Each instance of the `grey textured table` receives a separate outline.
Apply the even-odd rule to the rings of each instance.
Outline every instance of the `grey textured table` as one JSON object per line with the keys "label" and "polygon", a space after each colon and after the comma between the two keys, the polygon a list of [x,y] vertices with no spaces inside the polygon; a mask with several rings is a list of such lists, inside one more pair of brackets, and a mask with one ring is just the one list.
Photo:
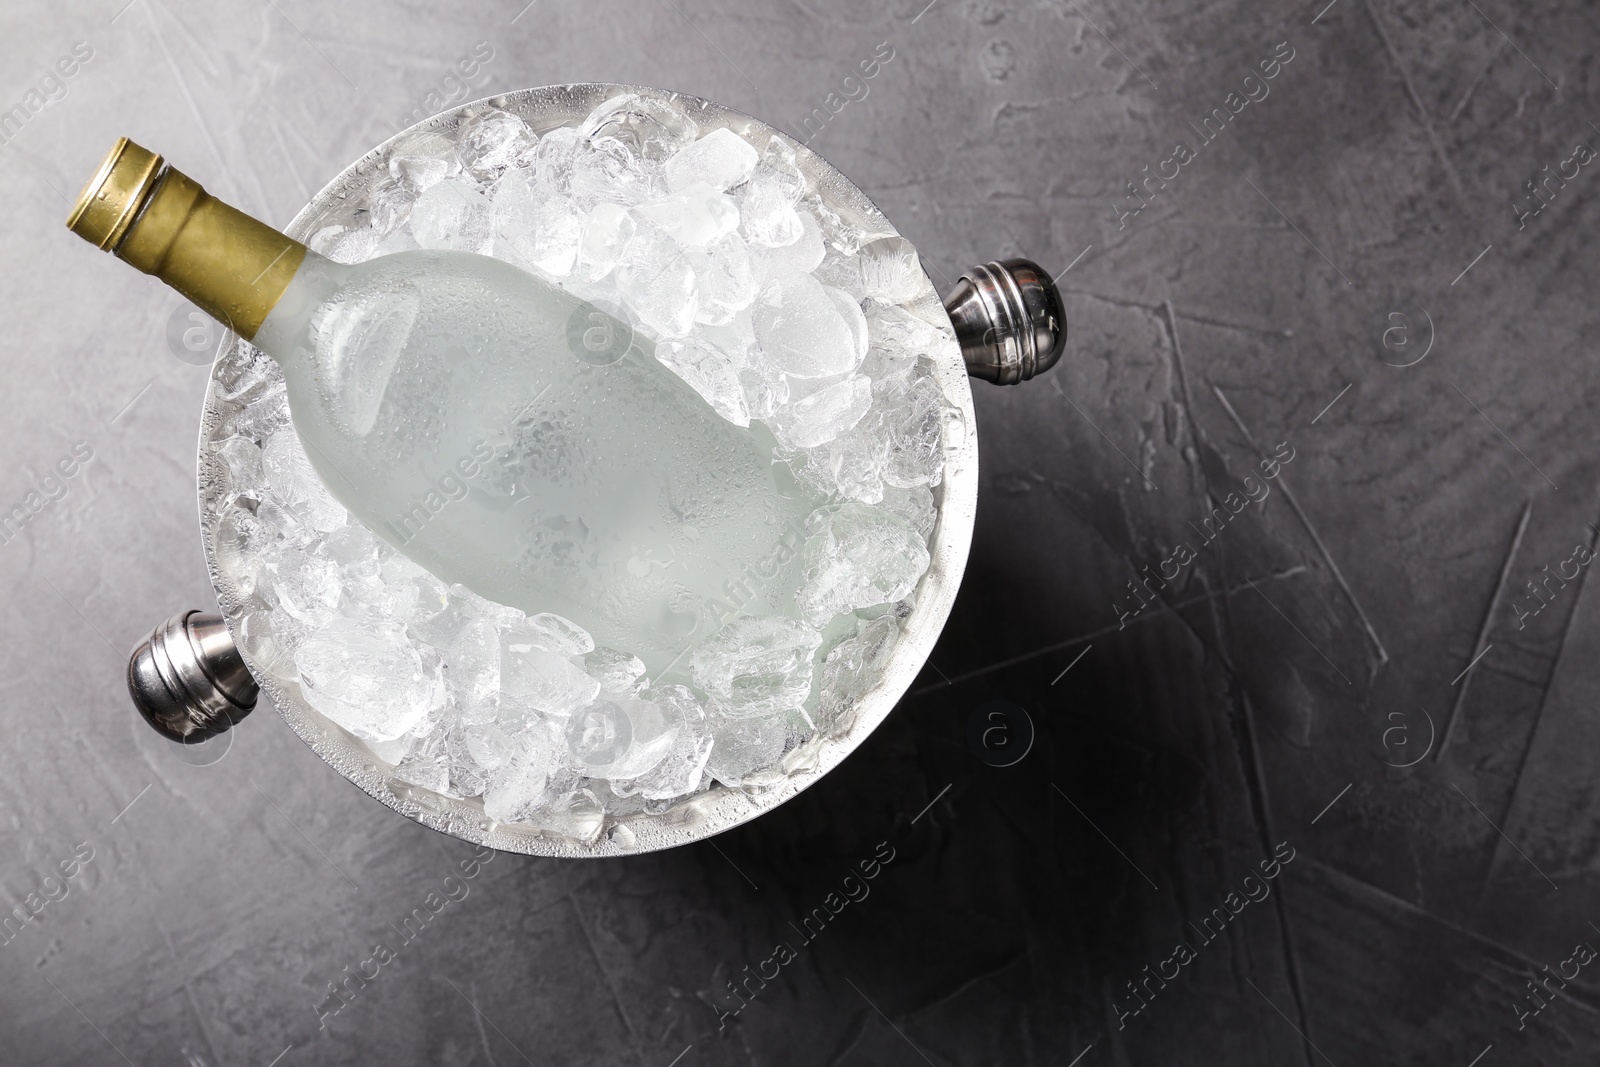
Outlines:
{"label": "grey textured table", "polygon": [[[1,14],[0,164],[10,205],[1,256],[3,443],[3,621],[0,906],[23,909],[0,936],[0,1061],[9,1064],[962,1064],[1593,1064],[1600,1035],[1600,903],[1600,825],[1594,781],[1600,619],[1585,569],[1598,515],[1593,372],[1600,171],[1575,145],[1600,146],[1599,8],[1579,2],[1337,0],[1111,5],[1099,0],[739,4],[726,0],[345,3],[13,0]],[[788,128],[854,178],[916,244],[941,288],[971,261],[1024,253],[1060,272],[1073,329],[1069,355],[1049,377],[1017,389],[976,388],[983,474],[975,547],[960,602],[930,665],[890,722],[838,771],[785,808],[710,843],[627,861],[572,863],[499,855],[475,868],[470,848],[384,810],[317,760],[266,706],[219,743],[170,747],[133,716],[122,685],[127,649],[168,611],[212,604],[195,526],[194,441],[206,370],[184,359],[179,299],[67,234],[69,199],[117,134],[154,146],[243,209],[283,224],[328,177],[419,111],[494,91],[588,79],[647,83],[719,100]],[[875,854],[888,860],[832,915],[847,874]],[[379,940],[403,946],[369,981],[359,976]],[[464,88],[450,69],[475,51],[493,53]],[[872,80],[844,79],[892,48]]]}

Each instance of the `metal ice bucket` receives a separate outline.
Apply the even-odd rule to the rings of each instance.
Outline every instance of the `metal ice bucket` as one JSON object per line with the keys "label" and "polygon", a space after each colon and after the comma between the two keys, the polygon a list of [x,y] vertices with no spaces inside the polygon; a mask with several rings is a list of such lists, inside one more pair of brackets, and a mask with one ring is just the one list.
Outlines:
{"label": "metal ice bucket", "polygon": [[[317,754],[375,799],[422,824],[471,842],[525,854],[579,857],[633,854],[690,843],[732,828],[790,799],[841,762],[881,723],[918,675],[950,614],[967,558],[975,519],[978,457],[969,375],[1001,384],[1017,384],[1054,365],[1064,345],[1067,326],[1050,276],[1027,260],[983,264],[966,273],[942,303],[927,276],[913,309],[931,322],[947,314],[956,334],[935,356],[937,378],[961,419],[946,441],[944,479],[935,492],[938,520],[929,545],[931,561],[880,684],[862,698],[847,728],[831,735],[823,731],[783,757],[784,779],[760,791],[715,786],[662,812],[607,816],[596,832],[584,838],[529,825],[498,823],[485,814],[481,799],[454,799],[400,780],[363,743],[312,708],[297,687],[260,668],[233,642],[246,609],[234,575],[221,565],[205,515],[216,507],[223,486],[212,475],[210,445],[222,414],[216,382],[230,362],[244,358],[244,342],[227,335],[206,396],[199,438],[199,488],[205,556],[222,615],[188,611],[169,618],[135,649],[127,670],[130,693],[146,721],[173,740],[193,744],[222,733],[249,713],[263,687],[284,719]],[[345,169],[302,209],[285,232],[302,242],[330,223],[347,221],[375,183],[387,176],[390,154],[423,132],[450,133],[473,110],[493,106],[520,116],[536,133],[578,122],[608,98],[627,92],[674,101],[708,130],[724,125],[758,144],[779,135],[795,149],[798,165],[830,209],[868,234],[895,232],[871,201],[823,158],[767,124],[715,103],[651,88],[610,84],[581,84],[533,88],[462,105],[400,132]]]}

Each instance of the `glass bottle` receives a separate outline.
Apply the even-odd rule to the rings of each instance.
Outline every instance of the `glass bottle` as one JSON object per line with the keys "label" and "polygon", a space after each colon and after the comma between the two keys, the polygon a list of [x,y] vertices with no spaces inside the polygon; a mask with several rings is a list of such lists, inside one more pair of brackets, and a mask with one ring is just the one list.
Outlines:
{"label": "glass bottle", "polygon": [[598,644],[638,654],[653,676],[685,675],[684,653],[735,614],[791,614],[804,521],[813,507],[773,455],[774,441],[764,426],[739,427],[721,418],[699,394],[653,357],[653,343],[606,312],[509,264],[465,251],[409,250],[350,265],[338,264],[218,200],[156,155],[123,138],[87,185],[67,224],[74,232],[168,284],[278,362],[283,370],[293,425],[326,488],[368,528],[440,578],[531,614],[554,611],[586,628]]}

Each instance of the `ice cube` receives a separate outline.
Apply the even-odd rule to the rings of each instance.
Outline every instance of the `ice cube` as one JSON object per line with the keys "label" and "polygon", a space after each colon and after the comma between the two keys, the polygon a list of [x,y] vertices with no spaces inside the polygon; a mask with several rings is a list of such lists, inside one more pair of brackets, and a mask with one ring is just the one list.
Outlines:
{"label": "ice cube", "polygon": [[900,634],[900,624],[894,613],[890,612],[869,621],[862,621],[856,634],[840,643],[825,658],[821,674],[820,687],[825,716],[834,730],[848,729],[849,721],[839,721],[860,698],[877,685],[890,661]]}
{"label": "ice cube", "polygon": [[875,405],[855,427],[823,446],[797,453],[791,462],[798,481],[813,495],[824,498],[839,496],[867,504],[876,504],[882,499],[884,488],[880,474],[883,464],[887,462],[890,444],[883,413]]}
{"label": "ice cube", "polygon": [[460,179],[445,179],[429,187],[419,196],[412,209],[409,219],[410,229],[421,247],[429,249],[449,249],[476,252],[484,250],[490,238],[492,210],[491,202],[468,181]]}
{"label": "ice cube", "polygon": [[364,741],[366,748],[379,759],[393,767],[404,761],[418,742],[414,731],[397,739],[382,742],[372,741]]}
{"label": "ice cube", "polygon": [[718,781],[729,786],[739,787],[750,777],[776,764],[782,756],[794,733],[785,715],[748,718],[738,718],[719,715],[714,720],[712,729],[713,743],[706,767],[707,772]]}
{"label": "ice cube", "polygon": [[347,571],[354,569],[365,571],[369,564],[374,574],[385,548],[369,530],[361,525],[347,524],[331,532],[322,542],[318,550],[319,554],[334,561]]}
{"label": "ice cube", "polygon": [[[632,772],[628,780],[614,781],[612,788],[620,796],[639,796],[649,800],[670,800],[692,793],[700,787],[704,770],[712,745],[704,707],[690,689],[679,684],[645,690],[640,696],[657,707],[661,716],[661,730],[652,737],[647,735],[643,748],[652,749],[664,737],[669,739],[662,755],[643,771]],[[636,721],[634,727],[637,736],[640,727]],[[650,758],[648,752],[639,762]],[[636,761],[630,756],[630,766]]]}
{"label": "ice cube", "polygon": [[274,640],[282,655],[283,669],[279,672],[281,676],[287,679],[298,681],[298,667],[293,661],[312,630],[274,605],[269,613],[270,627]]}
{"label": "ice cube", "polygon": [[540,764],[517,766],[513,772],[496,778],[494,783],[484,794],[484,812],[488,818],[501,823],[517,823],[532,820],[542,802],[549,777],[548,769]]}
{"label": "ice cube", "polygon": [[445,732],[447,762],[451,792],[459,796],[480,796],[489,786],[490,772],[479,764],[468,746],[466,729],[458,724],[452,724]]}
{"label": "ice cube", "polygon": [[830,501],[841,496],[832,469],[832,454],[828,447],[818,449],[789,452],[783,458],[798,486],[811,497]]}
{"label": "ice cube", "polygon": [[519,610],[483,597],[462,584],[456,583],[449,587],[451,604],[459,613],[464,623],[480,618],[488,620],[499,628],[510,629],[522,624],[527,617]]}
{"label": "ice cube", "polygon": [[606,201],[627,205],[634,205],[653,197],[659,190],[659,184],[627,146],[614,138],[601,137],[581,140],[575,146],[571,164],[570,190],[573,196],[581,198],[587,203]]}
{"label": "ice cube", "polygon": [[690,670],[696,685],[714,698],[730,715],[762,715],[802,705],[811,690],[811,660],[821,641],[821,634],[810,625],[782,616],[738,618],[705,639],[690,657]]}
{"label": "ice cube", "polygon": [[391,555],[380,564],[380,578],[385,590],[381,608],[403,625],[424,625],[447,609],[450,603],[447,586],[407,557],[400,555]]}
{"label": "ice cube", "polygon": [[653,223],[683,246],[704,247],[732,233],[739,226],[739,211],[733,200],[712,185],[697,181],[666,197],[641,204],[633,209],[636,215]]}
{"label": "ice cube", "polygon": [[417,193],[405,183],[392,177],[380,181],[368,192],[367,205],[370,226],[381,236],[387,236],[407,220]]}
{"label": "ice cube", "polygon": [[724,191],[733,188],[750,178],[759,159],[758,152],[730,129],[722,128],[713,131],[679,150],[664,163],[663,171],[669,190],[676,191],[695,182],[704,182]]}
{"label": "ice cube", "polygon": [[500,712],[501,670],[501,638],[494,625],[483,619],[471,619],[459,629],[447,646],[441,649],[445,662],[445,678],[461,722],[471,724],[491,723]]}
{"label": "ice cube", "polygon": [[891,303],[910,301],[923,294],[928,284],[915,248],[901,236],[881,237],[862,246],[857,257],[863,282],[863,295]]}
{"label": "ice cube", "polygon": [[698,309],[698,285],[689,258],[681,247],[666,234],[654,226],[641,226],[618,266],[617,288],[643,325],[664,338],[680,337],[691,331]]}
{"label": "ice cube", "polygon": [[859,366],[868,349],[870,337],[868,325],[863,311],[858,300],[842,290],[828,286],[822,286],[845,325],[849,335],[849,346],[854,358],[854,366]]}
{"label": "ice cube", "polygon": [[347,513],[330,495],[310,462],[297,434],[291,431],[274,433],[262,450],[262,462],[267,482],[276,500],[291,511],[295,518],[320,531],[330,531],[346,523]]}
{"label": "ice cube", "polygon": [[325,254],[327,249],[338,236],[346,231],[346,227],[341,224],[330,224],[319,229],[306,241],[306,245],[310,250],[319,254]]}
{"label": "ice cube", "polygon": [[505,645],[517,653],[536,649],[554,653],[561,656],[583,655],[595,649],[593,638],[586,630],[562,616],[552,613],[538,613],[502,630]]}
{"label": "ice cube", "polygon": [[885,490],[881,475],[883,467],[887,464],[893,444],[890,426],[894,415],[882,397],[878,381],[873,379],[873,407],[856,427],[828,444],[831,463],[841,495],[862,503],[879,504]]}
{"label": "ice cube", "polygon": [[326,253],[327,258],[342,264],[353,264],[363,262],[378,255],[378,235],[370,228],[363,227],[348,230],[335,241]]}
{"label": "ice cube", "polygon": [[393,149],[388,165],[391,176],[417,193],[424,191],[440,181],[461,172],[461,166],[455,155],[454,146],[449,139],[439,133],[429,131],[411,138],[404,144]]}
{"label": "ice cube", "polygon": [[859,300],[864,298],[864,287],[860,257],[840,253],[836,249],[826,248],[823,260],[811,273],[823,284],[842,290]]}
{"label": "ice cube", "polygon": [[492,229],[495,241],[494,251],[497,258],[504,258],[507,251],[514,252],[516,261],[531,260],[538,227],[537,211],[544,197],[555,195],[535,188],[535,180],[527,171],[508,172],[495,184],[490,198],[492,217]]}
{"label": "ice cube", "polygon": [[248,598],[255,594],[262,556],[273,534],[256,517],[254,513],[241,506],[236,505],[224,509],[213,530],[213,545],[219,570],[233,579],[235,588],[241,597]]}
{"label": "ice cube", "polygon": [[875,505],[882,501],[885,490],[881,472],[887,457],[888,443],[870,436],[858,444],[847,437],[841,437],[828,444],[829,465],[836,491],[840,497],[866,504]]}
{"label": "ice cube", "polygon": [[552,761],[542,807],[544,811],[554,813],[570,813],[577,815],[578,819],[553,819],[548,822],[560,832],[571,832],[578,829],[576,823],[582,821],[585,810],[593,810],[589,803],[593,798],[586,787],[590,779],[569,768],[565,762],[566,746],[560,731],[556,731],[551,747]]}
{"label": "ice cube", "polygon": [[858,338],[855,324],[845,316],[846,305],[854,306],[847,295],[830,290],[803,273],[767,281],[757,297],[753,317],[754,330],[764,358],[786,374],[798,378],[829,377],[854,370],[864,354],[865,329]]}
{"label": "ice cube", "polygon": [[679,728],[658,703],[636,697],[629,697],[618,702],[629,718],[632,740],[623,757],[613,763],[604,776],[616,780],[633,780],[656,769],[674,746]]}
{"label": "ice cube", "polygon": [[486,771],[492,772],[508,764],[519,748],[512,735],[499,726],[489,723],[472,726],[462,732],[466,750],[475,762]]}
{"label": "ice cube", "polygon": [[595,649],[585,657],[584,666],[588,674],[601,684],[603,689],[615,693],[633,692],[646,671],[644,663],[632,654],[614,649],[601,647]]}
{"label": "ice cube", "polygon": [[387,617],[393,621],[398,621],[387,609],[387,591],[382,578],[383,555],[391,551],[385,546],[380,550],[351,559],[345,559],[339,542],[358,534],[370,538],[364,527],[352,524],[335,531],[319,550],[320,554],[331,559],[339,565],[344,613],[356,617],[368,615]]}
{"label": "ice cube", "polygon": [[386,741],[400,737],[443,701],[444,694],[438,657],[425,658],[398,626],[382,626],[347,618],[338,618],[310,634],[295,655],[302,691],[311,706],[345,729],[367,740]]}
{"label": "ice cube", "polygon": [[782,373],[763,362],[757,365],[741,367],[738,372],[750,419],[768,420],[789,399],[790,391],[788,381]]}
{"label": "ice cube", "polygon": [[722,418],[739,426],[749,426],[750,415],[738,367],[728,354],[711,343],[691,338],[683,341],[664,341],[655,346],[656,359],[670,369],[700,394]]}
{"label": "ice cube", "polygon": [[756,352],[756,346],[752,318],[754,309],[747,307],[737,311],[725,322],[713,324],[700,323],[695,332],[696,337],[714,344],[726,352],[741,366],[749,365]]}
{"label": "ice cube", "polygon": [[778,179],[759,174],[748,182],[738,200],[742,230],[752,243],[775,248],[791,245],[800,239],[804,233],[803,224],[795,209],[794,201],[787,196],[784,184]]}
{"label": "ice cube", "polygon": [[502,640],[501,659],[501,686],[504,694],[549,715],[564,716],[594,699],[600,692],[601,684],[560,654],[522,646],[513,638]]}
{"label": "ice cube", "polygon": [[791,392],[788,380],[778,368],[761,358],[754,337],[751,308],[736,313],[730,322],[721,326],[700,330],[699,334],[727,352],[736,365],[751,419],[766,419],[780,406],[788,401]]}
{"label": "ice cube", "polygon": [[557,755],[564,742],[542,722],[528,727],[520,738],[510,759],[490,775],[489,787],[484,794],[485,814],[499,822],[518,822],[532,819],[539,808],[551,800],[552,786],[559,792],[562,780],[552,773],[557,770]]}
{"label": "ice cube", "polygon": [[845,255],[855,255],[866,244],[879,238],[897,236],[892,227],[879,215],[862,215],[850,212],[848,218],[842,215],[817,196],[807,197],[808,204],[816,213],[821,226],[825,243],[830,247]]}
{"label": "ice cube", "polygon": [[745,241],[735,233],[726,236],[705,248],[691,251],[690,256],[696,274],[700,295],[700,307],[697,317],[698,324],[715,326],[728,324],[753,303],[759,288],[750,254]]}
{"label": "ice cube", "polygon": [[823,262],[826,251],[819,226],[812,212],[801,210],[797,215],[800,225],[799,236],[793,241],[779,247],[769,247],[763,243],[753,242],[751,249],[754,270],[762,280],[780,277],[792,273],[809,274]]}
{"label": "ice cube", "polygon": [[562,767],[557,767],[552,773],[550,783],[546,786],[547,799],[539,810],[538,825],[542,831],[566,836],[584,843],[593,843],[599,840],[607,825],[606,814],[591,789],[585,788],[558,786],[561,774],[569,775],[574,783],[589,781]]}
{"label": "ice cube", "polygon": [[365,528],[352,523],[332,532],[311,549],[317,558],[324,559],[335,565],[346,608],[346,614],[383,613],[378,597],[381,586],[381,556],[386,551]]}
{"label": "ice cube", "polygon": [[225,471],[231,497],[243,493],[258,493],[265,478],[261,450],[251,438],[235,434],[214,443],[211,448]]}
{"label": "ice cube", "polygon": [[[276,559],[279,551],[286,546],[301,549],[318,532],[296,517],[268,494],[268,498],[259,502],[255,510],[256,517],[271,534],[267,551],[262,560],[263,565],[270,563]],[[276,603],[275,599],[268,598],[268,603]]]}
{"label": "ice cube", "polygon": [[577,255],[576,272],[584,280],[597,281],[611,272],[624,254],[637,228],[636,223],[626,208],[612,203],[595,204],[585,221]]}
{"label": "ice cube", "polygon": [[397,766],[395,772],[397,778],[415,785],[440,793],[448,793],[450,783],[450,763],[444,730],[440,730],[418,740]]}
{"label": "ice cube", "polygon": [[875,393],[883,394],[886,390],[902,388],[917,363],[918,356],[898,346],[871,342],[859,372],[873,379]]}
{"label": "ice cube", "polygon": [[764,178],[772,182],[790,203],[797,203],[807,190],[807,179],[798,165],[796,148],[783,136],[774,133],[763,150],[753,178]]}
{"label": "ice cube", "polygon": [[279,606],[291,616],[310,628],[320,627],[332,619],[337,610],[342,589],[338,565],[333,561],[290,549],[283,552],[270,568],[275,592]]}
{"label": "ice cube", "polygon": [[239,645],[253,670],[264,670],[276,676],[293,678],[296,670],[293,662],[292,653],[276,633],[271,612],[262,610],[248,612],[239,622]]}
{"label": "ice cube", "polygon": [[770,140],[749,180],[742,189],[740,197],[741,224],[751,240],[772,247],[790,245],[800,238],[803,229],[794,207],[805,191],[806,181],[797,164],[795,150],[783,139],[775,134]]}
{"label": "ice cube", "polygon": [[583,139],[576,129],[569,127],[559,127],[544,134],[532,152],[531,168],[537,188],[543,193],[570,194],[574,163],[580,143]]}
{"label": "ice cube", "polygon": [[377,253],[379,235],[367,227],[351,228],[335,225],[322,228],[308,243],[308,247],[334,262],[345,264],[359,263],[371,258]]}
{"label": "ice cube", "polygon": [[[640,797],[620,797],[612,789],[612,781],[608,778],[589,778],[588,790],[601,810],[609,816],[620,817],[637,813],[645,810],[646,802]],[[606,829],[607,836],[614,840],[631,842],[637,836],[626,826],[611,821]]]}
{"label": "ice cube", "polygon": [[255,441],[264,446],[283,427],[289,422],[285,383],[280,371],[275,371],[256,386],[247,387],[247,395],[239,399],[240,407],[231,410],[225,408],[215,433],[219,436],[240,435]]}
{"label": "ice cube", "polygon": [[505,169],[532,144],[533,135],[521,119],[502,110],[491,109],[462,120],[457,133],[456,154],[467,171],[480,181],[490,181]]}
{"label": "ice cube", "polygon": [[891,486],[883,489],[882,506],[887,510],[904,519],[913,526],[924,540],[931,536],[936,524],[937,514],[932,493],[928,487],[922,486],[907,489]]}
{"label": "ice cube", "polygon": [[492,202],[495,256],[560,277],[570,272],[577,256],[585,220],[573,200],[558,194],[543,194],[536,190],[529,175],[521,170],[508,173],[497,185]]}
{"label": "ice cube", "polygon": [[872,405],[871,381],[863,376],[853,376],[821,389],[776,411],[768,422],[774,434],[785,447],[799,449],[812,448],[833,440],[859,423]]}
{"label": "ice cube", "polygon": [[216,399],[230,403],[253,404],[257,396],[269,390],[274,382],[281,387],[282,378],[276,362],[249,343],[241,341],[237,346],[226,351],[218,362],[214,374],[214,387]]}
{"label": "ice cube", "polygon": [[577,129],[584,137],[614,139],[626,147],[631,154],[650,164],[659,165],[695,139],[697,132],[694,122],[678,108],[666,102],[633,94],[623,94],[604,102],[591,113]]}
{"label": "ice cube", "polygon": [[922,536],[909,522],[886,511],[855,503],[818,508],[806,521],[807,539],[802,552],[804,582],[795,597],[805,619],[820,627],[837,615],[861,608],[897,601],[910,594],[931,561]]}
{"label": "ice cube", "polygon": [[883,469],[883,478],[887,483],[902,488],[937,485],[941,480],[943,467],[942,430],[951,407],[934,379],[924,375],[895,390],[893,394],[884,398],[893,416],[892,434],[893,448],[888,462]]}
{"label": "ice cube", "polygon": [[873,300],[869,305],[871,313],[867,317],[870,344],[881,346],[912,356],[933,356],[952,334],[948,326],[943,331],[902,307]]}
{"label": "ice cube", "polygon": [[599,699],[575,711],[568,721],[565,734],[571,764],[576,771],[595,776],[604,776],[626,755],[632,740],[632,720],[616,700]]}

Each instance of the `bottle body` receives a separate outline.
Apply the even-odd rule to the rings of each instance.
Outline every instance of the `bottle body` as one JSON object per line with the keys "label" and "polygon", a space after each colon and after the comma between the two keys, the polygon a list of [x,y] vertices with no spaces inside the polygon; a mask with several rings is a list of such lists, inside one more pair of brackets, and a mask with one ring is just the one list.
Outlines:
{"label": "bottle body", "polygon": [[284,368],[294,425],[327,489],[370,529],[439,577],[531,614],[552,611],[584,626],[599,644],[638,654],[652,674],[686,672],[685,653],[736,611],[772,615],[788,611],[799,582],[795,548],[812,505],[773,460],[773,442],[764,427],[742,428],[722,419],[699,394],[654,359],[649,343],[603,312],[507,263],[465,252],[413,250],[347,267],[310,253],[254,338]]}

